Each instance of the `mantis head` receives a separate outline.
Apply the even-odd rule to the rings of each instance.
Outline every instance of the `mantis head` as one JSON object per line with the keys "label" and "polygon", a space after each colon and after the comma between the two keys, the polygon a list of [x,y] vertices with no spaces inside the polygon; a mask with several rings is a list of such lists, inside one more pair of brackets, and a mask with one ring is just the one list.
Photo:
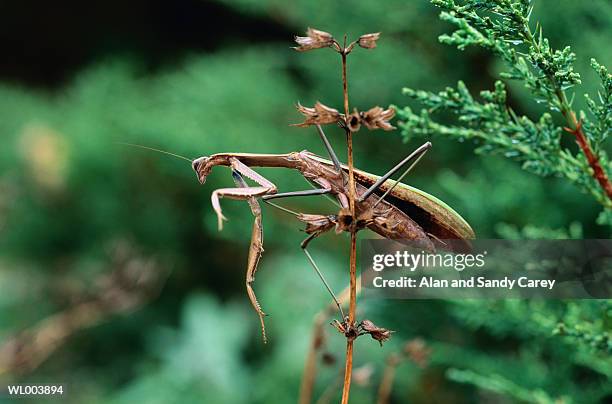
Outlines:
{"label": "mantis head", "polygon": [[196,174],[200,183],[204,185],[206,178],[210,172],[212,167],[208,163],[210,158],[206,156],[202,156],[192,161],[192,167]]}

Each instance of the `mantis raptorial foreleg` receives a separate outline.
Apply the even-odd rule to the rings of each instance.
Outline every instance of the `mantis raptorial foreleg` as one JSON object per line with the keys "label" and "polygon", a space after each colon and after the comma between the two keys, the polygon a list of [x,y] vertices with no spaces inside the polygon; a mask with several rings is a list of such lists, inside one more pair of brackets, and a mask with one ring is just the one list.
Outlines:
{"label": "mantis raptorial foreleg", "polygon": [[221,198],[225,198],[241,200],[250,200],[250,198],[276,193],[277,189],[275,185],[271,182],[235,158],[231,158],[230,161],[232,169],[236,172],[254,181],[260,185],[259,187],[249,187],[245,182],[245,187],[241,188],[224,188],[215,190],[212,194],[211,199],[214,211],[216,212],[218,219],[218,224],[219,230],[222,230],[223,224],[223,220],[227,220],[222,213],[219,200]]}
{"label": "mantis raptorial foreleg", "polygon": [[[263,251],[263,236],[262,215],[259,203],[254,196],[250,196],[247,200],[255,218],[252,231],[252,235],[248,258],[246,277],[246,287],[249,298],[260,319],[263,341],[267,342],[264,319],[266,315],[263,311],[258,301],[252,286],[255,279],[255,274],[257,270],[260,258]],[[245,190],[250,188],[237,170],[233,170],[232,173],[234,181],[237,186]]]}
{"label": "mantis raptorial foreleg", "polygon": [[[290,192],[276,195],[277,189],[275,185],[237,159],[232,157],[230,163],[234,180],[238,188],[226,188],[213,191],[212,203],[219,220],[220,229],[224,218],[220,206],[219,199],[223,197],[248,201],[252,212],[255,217],[253,227],[246,274],[246,287],[249,298],[260,319],[264,342],[267,342],[264,319],[265,315],[252,287],[260,258],[263,251],[263,232],[261,208],[256,198],[261,197],[265,199],[272,197],[289,197],[326,194],[332,190],[330,186],[320,189]],[[304,250],[308,258],[337,304],[340,304],[307,250]],[[258,183],[260,187],[250,187],[244,179],[243,175]],[[325,181],[324,185],[328,185]]]}

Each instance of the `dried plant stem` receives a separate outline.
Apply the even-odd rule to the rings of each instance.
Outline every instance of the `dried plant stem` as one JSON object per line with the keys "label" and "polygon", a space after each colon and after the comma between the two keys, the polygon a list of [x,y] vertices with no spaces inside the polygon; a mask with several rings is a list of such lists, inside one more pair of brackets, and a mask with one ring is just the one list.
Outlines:
{"label": "dried plant stem", "polygon": [[340,384],[342,380],[342,374],[338,374],[338,376],[334,379],[332,383],[330,383],[316,402],[315,404],[325,404],[330,403],[335,396],[336,391]]}
{"label": "dried plant stem", "polygon": [[298,403],[301,404],[310,404],[312,400],[313,391],[316,378],[317,360],[317,355],[324,340],[324,332],[323,327],[327,318],[328,318],[330,306],[328,306],[325,310],[321,311],[315,316],[313,324],[313,331],[307,356],[301,383],[300,392]]}
{"label": "dried plant stem", "polygon": [[[300,389],[299,404],[310,404],[312,400],[314,385],[316,380],[317,368],[317,356],[321,349],[325,344],[325,338],[324,327],[327,323],[327,320],[336,313],[337,307],[335,303],[331,303],[315,315],[313,322],[313,329],[309,349],[306,360]],[[350,287],[346,287],[338,296],[338,300],[341,305],[345,306],[349,300],[350,291]],[[360,294],[360,289],[358,286],[357,293]],[[359,287],[359,278],[357,284]]]}
{"label": "dried plant stem", "polygon": [[[345,370],[343,388],[342,403],[347,404],[349,399],[350,387],[352,375],[353,359],[353,346],[356,335],[353,331],[355,327],[356,293],[356,229],[353,227],[351,231],[350,256],[350,265],[349,269],[350,281],[350,297],[349,304],[348,325]],[[356,197],[354,177],[353,147],[352,142],[352,131],[345,125],[347,144],[347,159],[349,171],[349,205],[351,216],[355,218],[355,201]],[[346,60],[347,52],[345,48],[341,54],[342,58],[342,77],[343,87],[344,109],[345,118],[348,119],[349,111],[347,81],[347,65]]]}
{"label": "dried plant stem", "polygon": [[[352,375],[353,359],[353,343],[358,336],[364,333],[368,333],[380,342],[388,339],[390,332],[368,321],[368,331],[364,327],[364,321],[356,325],[357,272],[356,267],[356,242],[358,229],[356,223],[356,187],[354,175],[353,144],[353,133],[359,130],[362,123],[369,129],[379,129],[390,130],[394,127],[387,121],[394,116],[394,109],[385,110],[377,106],[360,114],[356,109],[352,117],[349,113],[348,84],[347,75],[347,57],[355,46],[370,49],[374,48],[381,33],[372,33],[363,35],[348,45],[346,34],[342,45],[329,33],[309,27],[305,37],[296,36],[295,40],[299,46],[293,48],[300,52],[323,48],[331,48],[340,54],[342,62],[342,79],[344,112],[343,116],[336,110],[317,102],[312,109],[298,104],[298,111],[305,115],[305,121],[297,126],[304,126],[337,123],[345,130],[347,147],[348,183],[348,195],[344,194],[348,200],[348,215],[345,202],[341,211],[343,223],[337,222],[336,228],[351,233],[349,273],[350,277],[349,288],[349,314],[340,322],[336,320],[333,324],[337,329],[345,335],[347,341],[342,403],[348,403]],[[311,380],[314,367],[314,358],[310,357],[307,361],[306,378],[303,382],[302,389],[303,396],[301,400],[310,398],[313,380]],[[317,335],[313,335],[313,347],[317,342]],[[346,187],[342,173],[342,186]]]}
{"label": "dried plant stem", "polygon": [[46,317],[33,326],[7,338],[0,346],[0,383],[5,380],[13,380],[17,377],[31,372],[43,363],[78,331],[92,327],[119,313],[125,313],[135,309],[157,296],[166,279],[168,272],[154,261],[135,256],[128,255],[127,246],[121,245],[113,259],[114,270],[96,279],[94,284],[103,285],[95,290],[80,291],[72,297],[79,303]]}
{"label": "dried plant stem", "polygon": [[384,404],[388,403],[391,392],[396,370],[400,360],[395,353],[387,358],[386,365],[378,392],[377,404]]}
{"label": "dried plant stem", "polygon": [[347,56],[346,52],[342,52],[341,54],[342,60],[342,73],[343,91],[344,109],[345,117],[348,117],[349,111],[348,93],[347,82],[347,65],[346,60]]}
{"label": "dried plant stem", "polygon": [[346,355],[345,370],[344,382],[343,387],[342,404],[347,404],[349,399],[350,387],[352,375],[352,361],[353,353],[354,339],[348,338],[347,341]]}

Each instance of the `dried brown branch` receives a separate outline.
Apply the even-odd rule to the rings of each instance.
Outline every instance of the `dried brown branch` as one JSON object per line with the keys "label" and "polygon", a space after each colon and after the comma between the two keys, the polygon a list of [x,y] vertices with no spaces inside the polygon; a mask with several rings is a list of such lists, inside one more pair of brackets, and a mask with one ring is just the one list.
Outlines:
{"label": "dried brown branch", "polygon": [[325,336],[324,333],[324,324],[326,323],[326,319],[331,315],[336,307],[335,304],[327,306],[325,310],[321,311],[315,316],[313,324],[313,331],[306,360],[300,389],[298,404],[310,404],[312,400],[312,396],[317,372],[317,355],[324,343]]}
{"label": "dried brown branch", "polygon": [[400,355],[393,353],[387,357],[386,364],[381,382],[378,391],[377,404],[385,404],[389,402],[389,398],[392,390],[392,387],[397,367],[401,361]]}
{"label": "dried brown branch", "polygon": [[[348,212],[343,213],[349,223],[345,228],[351,233],[349,271],[350,280],[349,287],[349,315],[340,322],[336,320],[333,324],[347,339],[342,401],[343,404],[348,403],[352,377],[354,340],[364,333],[368,333],[381,343],[388,338],[390,334],[388,330],[374,326],[371,322],[366,324],[366,328],[371,324],[373,328],[368,331],[364,329],[363,322],[356,326],[356,299],[357,293],[356,248],[357,232],[361,229],[356,226],[356,187],[354,175],[353,140],[353,134],[359,130],[362,123],[369,129],[379,129],[390,130],[394,128],[387,122],[396,112],[392,109],[385,110],[379,107],[375,107],[364,113],[360,113],[356,110],[351,114],[349,108],[347,71],[347,57],[356,45],[368,49],[375,48],[381,33],[372,33],[363,35],[357,40],[352,42],[347,46],[346,35],[342,47],[329,33],[309,28],[306,37],[296,37],[295,39],[299,46],[294,49],[301,51],[306,51],[326,47],[332,47],[341,55],[342,69],[343,103],[344,111],[343,115],[334,109],[317,102],[313,108],[304,107],[298,104],[298,110],[306,117],[305,121],[297,126],[306,126],[314,124],[321,124],[338,123],[345,131],[347,148],[348,184]],[[307,361],[307,368],[305,384],[302,389],[302,394],[307,394],[312,389],[311,370],[314,359],[310,356]],[[314,347],[319,343],[315,334],[312,343]]]}
{"label": "dried brown branch", "polygon": [[402,352],[398,353],[393,353],[387,357],[385,368],[378,391],[377,404],[385,404],[389,402],[396,371],[397,367],[406,360],[410,360],[422,369],[427,365],[431,351],[422,338],[414,338],[406,343],[403,348]]}
{"label": "dried brown branch", "polygon": [[[349,311],[347,323],[348,330],[345,334],[347,339],[344,382],[343,385],[342,404],[347,404],[349,399],[350,390],[350,386],[352,378],[353,356],[354,341],[357,337],[357,333],[353,331],[355,326],[356,294],[356,246],[357,230],[353,227],[351,231],[350,253],[349,270],[350,282],[349,286],[350,290]],[[349,207],[351,216],[355,218],[355,205],[356,197],[354,173],[353,148],[353,133],[346,124],[345,127],[347,144],[347,154],[349,185]],[[344,109],[345,117],[349,117],[349,107],[347,77],[347,51],[341,52],[342,60],[342,77],[343,87]]]}
{"label": "dried brown branch", "polygon": [[20,374],[32,372],[78,331],[99,324],[113,315],[135,309],[156,296],[165,281],[167,275],[154,261],[133,256],[127,249],[120,247],[115,250],[113,258],[112,272],[93,281],[99,285],[95,293],[83,292],[79,303],[60,312],[41,320],[37,324],[14,335],[0,346],[0,376],[14,378]]}
{"label": "dried brown branch", "polygon": [[[314,385],[316,380],[318,355],[325,344],[325,334],[324,327],[327,323],[328,319],[336,313],[337,307],[335,303],[331,303],[326,307],[315,315],[313,322],[313,329],[309,349],[307,355],[301,384],[299,400],[299,404],[309,404],[312,400]],[[338,300],[343,307],[349,301],[350,291],[348,286],[338,296]],[[357,293],[361,293],[361,288],[358,286]],[[359,279],[357,284],[360,286]]]}
{"label": "dried brown branch", "polygon": [[336,391],[342,382],[343,379],[342,374],[339,373],[333,380],[325,389],[320,397],[317,399],[316,404],[326,404],[330,403],[336,394]]}

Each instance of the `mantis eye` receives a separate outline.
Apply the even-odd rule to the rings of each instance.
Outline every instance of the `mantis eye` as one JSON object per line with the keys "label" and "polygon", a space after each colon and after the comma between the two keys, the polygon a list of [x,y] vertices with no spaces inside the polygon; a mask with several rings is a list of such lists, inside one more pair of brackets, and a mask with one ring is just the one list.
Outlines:
{"label": "mantis eye", "polygon": [[205,158],[201,157],[200,158],[193,160],[192,165],[193,170],[197,173],[202,163]]}
{"label": "mantis eye", "polygon": [[202,168],[205,163],[207,162],[208,158],[209,157],[202,157],[195,159],[192,163],[192,167],[196,174],[197,174],[199,182],[203,184],[204,184],[206,177],[208,173],[202,172]]}

